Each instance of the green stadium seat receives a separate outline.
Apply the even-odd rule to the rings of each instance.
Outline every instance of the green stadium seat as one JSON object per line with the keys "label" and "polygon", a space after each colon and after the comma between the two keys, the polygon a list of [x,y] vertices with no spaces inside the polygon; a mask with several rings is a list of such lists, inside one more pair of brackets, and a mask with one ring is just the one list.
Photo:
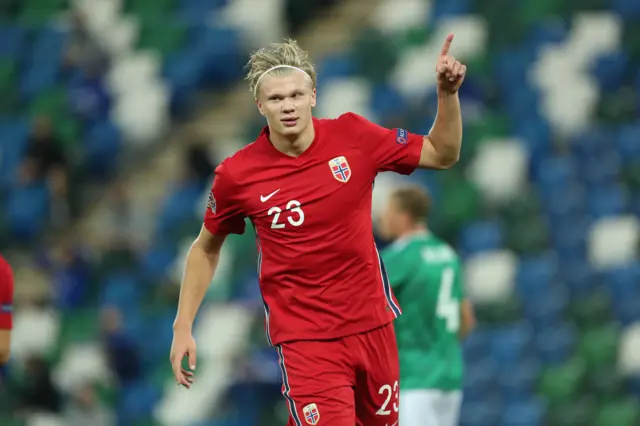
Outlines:
{"label": "green stadium seat", "polygon": [[552,407],[548,414],[546,426],[582,426],[591,424],[595,416],[595,411],[596,404],[593,398],[582,396],[580,396],[565,403]]}
{"label": "green stadium seat", "polygon": [[567,312],[569,316],[580,329],[598,326],[608,322],[611,317],[610,298],[605,294],[601,292],[596,292],[586,297],[572,301],[567,308]]}
{"label": "green stadium seat", "polygon": [[0,60],[0,91],[3,91],[13,86],[16,80],[17,66],[15,62],[7,59],[2,59],[4,60]]}
{"label": "green stadium seat", "polygon": [[424,45],[428,42],[430,37],[433,32],[431,27],[424,25],[408,29],[407,31],[396,36],[394,43],[397,46],[396,49],[401,50],[405,50],[414,47],[419,47]]}
{"label": "green stadium seat", "polygon": [[81,342],[96,341],[100,336],[100,324],[99,313],[95,310],[88,309],[86,310],[78,310],[70,312],[63,317],[61,332],[59,340],[59,345],[65,347],[74,342]]}
{"label": "green stadium seat", "polygon": [[133,14],[143,11],[154,9],[154,8],[163,12],[170,12],[174,8],[176,1],[174,0],[128,0],[126,4],[126,10]]}
{"label": "green stadium seat", "polygon": [[628,188],[632,191],[636,193],[640,193],[640,160],[628,166],[623,169],[623,178]]}
{"label": "green stadium seat", "polygon": [[495,303],[478,305],[475,308],[478,321],[484,324],[495,325],[511,324],[519,319],[522,315],[519,301],[515,298],[510,298],[499,303]]}
{"label": "green stadium seat", "polygon": [[45,25],[54,18],[58,13],[62,11],[63,5],[61,5],[59,0],[38,1],[32,0],[24,5],[18,19],[21,24],[30,27],[37,28]]}
{"label": "green stadium seat", "polygon": [[616,366],[603,366],[588,371],[586,379],[586,387],[591,395],[595,396],[601,401],[613,401],[621,397],[625,390],[625,383],[623,378],[616,369]]}
{"label": "green stadium seat", "polygon": [[632,122],[635,118],[637,109],[635,92],[625,88],[613,93],[603,93],[598,106],[596,114],[601,121],[606,124],[623,124],[628,122]]}
{"label": "green stadium seat", "polygon": [[579,354],[589,369],[604,367],[612,365],[616,362],[618,344],[619,332],[616,326],[610,324],[585,330],[581,334],[579,344]]}
{"label": "green stadium seat", "polygon": [[636,63],[640,63],[640,20],[634,20],[632,19],[624,22],[622,39],[623,49],[627,52]]}
{"label": "green stadium seat", "polygon": [[398,51],[393,45],[390,39],[374,29],[367,29],[360,32],[352,46],[352,50],[351,55],[354,60],[358,74],[376,83],[383,83],[395,68],[398,58]]}
{"label": "green stadium seat", "polygon": [[539,393],[546,398],[550,405],[554,407],[568,403],[578,395],[582,388],[584,382],[587,369],[586,363],[582,360],[578,358],[574,358],[562,365],[552,366],[548,368],[542,373],[539,386]]}
{"label": "green stadium seat", "polygon": [[539,0],[535,1],[523,1],[518,10],[518,19],[527,26],[551,18],[553,18],[559,15],[563,12],[562,7],[562,2],[555,0]]}
{"label": "green stadium seat", "polygon": [[640,422],[640,407],[637,400],[631,399],[623,399],[607,403],[602,405],[597,415],[595,426],[637,426]]}
{"label": "green stadium seat", "polygon": [[80,123],[72,117],[67,115],[56,117],[54,124],[55,131],[67,154],[72,156],[79,153],[77,148],[80,144]]}
{"label": "green stadium seat", "polygon": [[178,50],[183,44],[186,39],[186,27],[176,24],[167,23],[165,18],[160,24],[155,24],[145,25],[142,29],[138,45],[139,49],[149,49],[157,51],[160,55],[165,56]]}
{"label": "green stadium seat", "polygon": [[33,102],[30,108],[31,116],[45,115],[53,118],[68,110],[68,93],[66,89],[58,87],[46,91],[38,96]]}
{"label": "green stadium seat", "polygon": [[518,220],[507,223],[507,246],[519,254],[528,254],[541,253],[548,247],[549,237],[547,223],[544,219],[539,216],[523,216]]}
{"label": "green stadium seat", "polygon": [[471,182],[458,175],[454,171],[446,173],[446,175],[443,191],[444,196],[442,201],[441,208],[437,213],[439,225],[444,233],[449,233],[451,229],[458,229],[464,224],[477,217],[480,211],[481,195],[478,188]]}

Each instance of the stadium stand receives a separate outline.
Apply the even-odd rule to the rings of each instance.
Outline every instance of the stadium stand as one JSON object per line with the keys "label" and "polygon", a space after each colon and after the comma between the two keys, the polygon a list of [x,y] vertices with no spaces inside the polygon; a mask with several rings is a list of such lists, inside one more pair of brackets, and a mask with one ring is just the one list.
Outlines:
{"label": "stadium stand", "polygon": [[[195,330],[199,346],[198,384],[188,392],[175,387],[167,361],[176,296],[185,251],[199,227],[209,181],[200,173],[254,138],[262,124],[252,111],[247,93],[234,92],[213,108],[227,110],[225,120],[203,129],[189,140],[173,139],[172,153],[180,153],[170,174],[160,161],[158,172],[171,175],[170,187],[151,188],[158,180],[145,178],[140,185],[110,187],[96,221],[101,243],[63,238],[52,252],[38,244],[51,228],[63,230],[86,210],[85,188],[104,187],[134,158],[134,169],[147,167],[147,158],[172,125],[190,116],[202,93],[236,88],[248,50],[293,31],[315,30],[315,37],[301,38],[320,45],[318,115],[332,117],[351,110],[386,125],[427,133],[435,111],[433,63],[445,33],[455,32],[454,54],[468,64],[469,74],[461,92],[466,123],[461,164],[447,172],[418,172],[409,179],[430,188],[436,203],[430,226],[464,254],[467,291],[476,305],[481,326],[464,344],[468,366],[461,426],[634,426],[640,423],[640,96],[640,3],[633,0],[589,0],[560,2],[549,0],[415,0],[343,1],[371,16],[368,22],[331,20],[342,38],[313,25],[328,7],[347,7],[330,1],[240,0],[80,0],[71,5],[65,0],[7,0],[0,5],[0,128],[0,240],[6,248],[30,241],[29,257],[38,267],[18,271],[21,304],[17,307],[12,360],[6,381],[0,383],[0,424],[4,426],[108,425],[145,426],[159,425],[268,426],[285,423],[286,408],[282,400],[275,352],[266,347],[255,272],[255,248],[252,234],[231,238]],[[53,130],[63,161],[45,161],[64,168],[69,186],[61,191],[57,174],[47,173],[28,181],[18,179],[29,152],[30,122],[47,117]],[[388,192],[406,179],[382,174],[375,183],[374,217]],[[161,196],[159,205],[144,198],[150,193]],[[209,134],[223,134],[211,144]]]}

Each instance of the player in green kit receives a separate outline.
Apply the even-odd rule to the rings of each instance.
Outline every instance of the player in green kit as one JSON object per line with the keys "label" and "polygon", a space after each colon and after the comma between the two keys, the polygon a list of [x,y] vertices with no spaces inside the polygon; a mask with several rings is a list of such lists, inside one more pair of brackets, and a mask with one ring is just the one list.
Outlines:
{"label": "player in green kit", "polygon": [[385,237],[396,241],[383,251],[382,255],[389,279],[395,294],[403,310],[403,315],[395,321],[395,325],[400,361],[400,408],[399,426],[457,426],[462,399],[463,373],[463,358],[460,340],[473,329],[475,322],[472,306],[465,297],[462,281],[460,260],[454,250],[446,243],[429,232],[426,224],[431,202],[429,195],[422,189],[415,187],[397,189],[389,198],[382,220],[382,231]]}

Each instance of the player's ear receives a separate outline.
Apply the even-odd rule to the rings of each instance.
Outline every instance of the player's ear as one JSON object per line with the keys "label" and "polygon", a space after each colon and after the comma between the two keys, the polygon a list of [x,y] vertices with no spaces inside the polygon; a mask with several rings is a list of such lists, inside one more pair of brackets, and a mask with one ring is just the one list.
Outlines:
{"label": "player's ear", "polygon": [[316,106],[317,96],[316,89],[314,88],[312,92],[311,99],[311,107],[315,107]]}
{"label": "player's ear", "polygon": [[264,116],[265,114],[263,107],[263,105],[256,97],[255,101],[260,113],[260,114]]}

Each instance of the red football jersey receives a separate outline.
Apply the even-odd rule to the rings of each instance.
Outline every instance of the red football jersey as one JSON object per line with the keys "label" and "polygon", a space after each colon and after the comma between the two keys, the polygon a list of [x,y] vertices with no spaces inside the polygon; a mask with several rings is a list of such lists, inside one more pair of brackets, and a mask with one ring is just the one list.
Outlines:
{"label": "red football jersey", "polygon": [[12,320],[13,301],[14,287],[13,274],[10,266],[6,260],[0,255],[0,329],[11,330],[13,325]]}
{"label": "red football jersey", "polygon": [[259,281],[265,307],[267,335],[270,345],[296,340],[320,340],[337,338],[371,330],[390,322],[402,313],[393,295],[373,237],[371,212],[373,181],[379,171],[393,171],[409,175],[418,165],[424,136],[409,133],[403,129],[390,130],[376,125],[353,113],[347,113],[336,119],[314,120],[315,138],[309,148],[298,157],[291,157],[277,150],[269,141],[266,127],[257,140],[221,163],[216,170],[204,223],[212,234],[244,233],[245,217],[250,219],[256,231]]}

